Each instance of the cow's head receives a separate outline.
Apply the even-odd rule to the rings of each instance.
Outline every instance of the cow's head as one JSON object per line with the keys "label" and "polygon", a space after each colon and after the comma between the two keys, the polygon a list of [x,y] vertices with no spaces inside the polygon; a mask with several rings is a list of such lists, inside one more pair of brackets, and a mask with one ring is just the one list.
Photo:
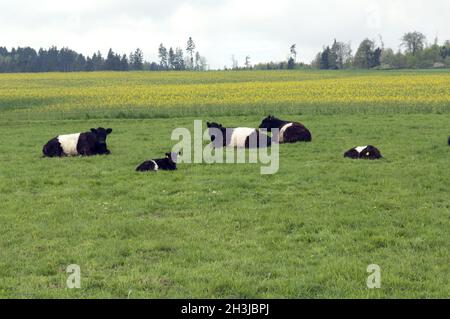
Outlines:
{"label": "cow's head", "polygon": [[222,140],[225,133],[226,128],[224,128],[221,124],[214,122],[207,122],[208,132],[210,136],[212,142],[214,142],[215,141],[217,136],[219,136]]}
{"label": "cow's head", "polygon": [[177,163],[178,157],[179,156],[181,156],[181,152],[175,153],[177,152],[171,152],[169,153],[165,153],[166,158],[167,158],[174,163]]}
{"label": "cow's head", "polygon": [[91,132],[95,137],[96,144],[95,147],[99,155],[100,154],[109,154],[110,152],[107,148],[106,140],[107,136],[108,135],[112,132],[112,128],[105,129],[101,127],[100,127],[96,129],[95,128],[91,128]]}
{"label": "cow's head", "polygon": [[259,128],[264,128],[269,130],[270,129],[274,127],[276,127],[275,126],[274,122],[278,120],[276,117],[270,115],[265,118],[264,118],[259,126]]}
{"label": "cow's head", "polygon": [[210,128],[219,128],[219,129],[223,127],[221,124],[214,122],[207,122],[207,127]]}
{"label": "cow's head", "polygon": [[361,155],[360,153],[360,158],[373,159],[378,159],[382,158],[382,156],[379,150],[375,147],[371,145],[369,145],[365,148],[367,149],[362,150]]}

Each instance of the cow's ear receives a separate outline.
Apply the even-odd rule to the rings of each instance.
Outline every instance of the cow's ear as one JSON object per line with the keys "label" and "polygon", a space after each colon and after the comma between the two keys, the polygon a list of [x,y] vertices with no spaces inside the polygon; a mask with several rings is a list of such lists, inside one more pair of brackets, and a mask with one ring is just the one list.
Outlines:
{"label": "cow's ear", "polygon": [[92,133],[96,133],[97,130],[95,128],[91,128],[90,130]]}
{"label": "cow's ear", "polygon": [[110,128],[109,127],[106,131],[106,134],[111,134],[112,133],[112,129]]}

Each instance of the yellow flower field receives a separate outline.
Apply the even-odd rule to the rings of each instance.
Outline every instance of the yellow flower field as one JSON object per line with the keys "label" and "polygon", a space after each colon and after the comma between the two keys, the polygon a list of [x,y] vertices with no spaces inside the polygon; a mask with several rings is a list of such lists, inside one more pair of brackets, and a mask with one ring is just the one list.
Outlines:
{"label": "yellow flower field", "polygon": [[399,106],[448,107],[450,103],[450,73],[445,71],[413,72],[366,72],[268,71],[247,72],[206,72],[202,73],[180,72],[75,73],[21,74],[0,75],[0,110],[9,111],[13,110],[39,112],[57,111],[62,112],[70,111],[93,112],[104,110],[148,111],[165,109],[190,110],[200,107],[207,108],[218,112],[227,108],[251,110],[274,107],[278,109],[318,106]]}

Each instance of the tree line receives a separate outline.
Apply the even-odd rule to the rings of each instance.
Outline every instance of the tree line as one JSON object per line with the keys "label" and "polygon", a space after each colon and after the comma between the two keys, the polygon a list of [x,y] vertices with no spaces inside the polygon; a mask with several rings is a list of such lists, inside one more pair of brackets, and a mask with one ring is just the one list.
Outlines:
{"label": "tree line", "polygon": [[182,49],[178,47],[174,49],[170,46],[169,50],[161,43],[158,50],[159,64],[154,66],[156,68],[160,70],[188,70],[203,71],[208,69],[206,58],[200,55],[199,51],[195,51],[196,47],[194,42],[190,36],[187,42],[186,50],[187,56],[185,57]]}
{"label": "tree line", "polygon": [[354,56],[352,55],[350,45],[345,43],[336,41],[330,46],[325,47],[322,51],[317,54],[316,59],[312,62],[312,66],[321,69],[338,69],[353,68],[368,69],[372,68],[385,69],[406,69],[429,68],[439,68],[450,67],[450,40],[446,40],[441,46],[436,38],[431,46],[427,44],[425,35],[416,31],[404,34],[401,39],[400,49],[396,53],[392,48],[385,48],[384,44],[381,38],[378,43],[375,40],[365,39],[361,42]]}
{"label": "tree line", "polygon": [[128,55],[124,54],[119,54],[110,49],[105,58],[99,50],[91,56],[85,56],[75,51],[65,47],[60,49],[54,46],[47,49],[42,48],[37,51],[29,47],[24,47],[12,48],[10,52],[6,47],[0,47],[0,73],[25,72],[65,72],[88,71],[118,71],[141,70],[157,71],[166,70],[191,70],[202,71],[208,68],[206,58],[200,55],[196,48],[194,41],[189,37],[186,48],[187,56],[185,57],[182,49],[178,47],[175,50],[171,47],[168,51],[162,43],[158,50],[159,61],[155,62],[149,62],[144,60],[144,55],[142,50],[138,48]]}
{"label": "tree line", "polygon": [[[443,44],[439,44],[437,38],[431,45],[427,43],[425,35],[416,31],[403,34],[400,46],[396,52],[390,48],[386,48],[381,38],[377,41],[364,38],[353,55],[350,43],[335,40],[332,44],[324,47],[310,64],[298,63],[296,43],[290,46],[286,61],[251,64],[249,55],[245,57],[245,64],[241,67],[233,54],[231,70],[254,69],[286,69],[313,68],[330,70],[337,69],[372,69],[445,68],[450,68],[450,40],[446,40]],[[0,73],[11,72],[48,72],[99,71],[110,70],[115,71],[144,70],[155,71],[186,70],[203,71],[209,68],[207,61],[197,50],[193,40],[190,36],[184,50],[179,47],[169,49],[161,43],[158,49],[158,61],[154,62],[145,61],[143,52],[139,48],[129,54],[119,54],[110,49],[104,58],[99,50],[91,56],[86,56],[68,48],[59,49],[54,46],[48,49],[41,49],[37,51],[29,47],[8,49],[0,46]]]}
{"label": "tree line", "polygon": [[427,44],[426,36],[419,32],[415,31],[406,33],[401,38],[400,48],[395,52],[393,49],[385,47],[381,37],[379,41],[371,40],[366,38],[359,45],[357,51],[353,55],[350,43],[341,42],[336,40],[330,45],[324,47],[316,56],[310,65],[300,63],[296,63],[297,53],[295,49],[295,44],[290,47],[290,53],[286,61],[277,62],[261,63],[254,66],[255,69],[280,69],[311,68],[331,70],[342,69],[407,69],[430,68],[450,68],[450,40],[446,40],[443,44],[439,44],[436,38],[432,45]]}

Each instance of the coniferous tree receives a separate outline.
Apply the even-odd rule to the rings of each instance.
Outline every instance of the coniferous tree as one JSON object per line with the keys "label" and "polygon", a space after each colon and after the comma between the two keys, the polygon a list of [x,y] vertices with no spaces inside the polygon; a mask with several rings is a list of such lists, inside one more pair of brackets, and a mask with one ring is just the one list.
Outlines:
{"label": "coniferous tree", "polygon": [[93,61],[91,57],[87,57],[85,67],[85,71],[91,72],[94,71],[94,65]]}
{"label": "coniferous tree", "polygon": [[160,59],[160,65],[161,69],[166,70],[168,67],[168,54],[167,50],[161,42],[159,49],[158,50],[158,55]]}
{"label": "coniferous tree", "polygon": [[331,47],[329,51],[328,58],[328,69],[332,69],[332,70],[340,68],[338,66],[338,45],[336,40],[335,38],[333,44]]}
{"label": "coniferous tree", "polygon": [[134,70],[143,70],[143,64],[144,60],[143,53],[141,49],[138,48],[134,51],[131,63],[133,67]]}
{"label": "coniferous tree", "polygon": [[187,45],[186,50],[190,56],[190,63],[189,67],[190,69],[194,69],[194,51],[196,47],[194,42],[192,38],[193,37],[189,37],[188,42],[187,40]]}
{"label": "coniferous tree", "polygon": [[323,51],[321,54],[320,61],[320,69],[329,69],[329,62],[330,48],[327,46]]}
{"label": "coniferous tree", "polygon": [[123,71],[128,71],[129,69],[129,62],[127,57],[126,54],[123,54],[120,60],[120,70]]}
{"label": "coniferous tree", "polygon": [[112,49],[109,49],[108,53],[106,57],[105,64],[105,70],[113,70],[114,64],[114,51],[113,53]]}
{"label": "coniferous tree", "polygon": [[157,63],[153,62],[151,62],[149,66],[149,70],[152,71],[157,71],[161,68],[160,67]]}
{"label": "coniferous tree", "polygon": [[97,53],[94,53],[92,59],[93,64],[94,68],[95,71],[99,71],[104,69],[104,60],[100,51],[97,51]]}
{"label": "coniferous tree", "polygon": [[175,70],[185,70],[185,65],[183,51],[181,48],[176,48],[175,53],[174,60],[174,64]]}
{"label": "coniferous tree", "polygon": [[294,69],[295,67],[295,61],[293,57],[291,57],[293,56],[289,57],[287,65],[288,70],[289,69]]}
{"label": "coniferous tree", "polygon": [[170,47],[168,54],[168,60],[167,65],[168,63],[168,69],[172,70],[175,69],[176,69],[175,64],[176,64],[175,61],[176,60],[174,51],[172,47]]}

